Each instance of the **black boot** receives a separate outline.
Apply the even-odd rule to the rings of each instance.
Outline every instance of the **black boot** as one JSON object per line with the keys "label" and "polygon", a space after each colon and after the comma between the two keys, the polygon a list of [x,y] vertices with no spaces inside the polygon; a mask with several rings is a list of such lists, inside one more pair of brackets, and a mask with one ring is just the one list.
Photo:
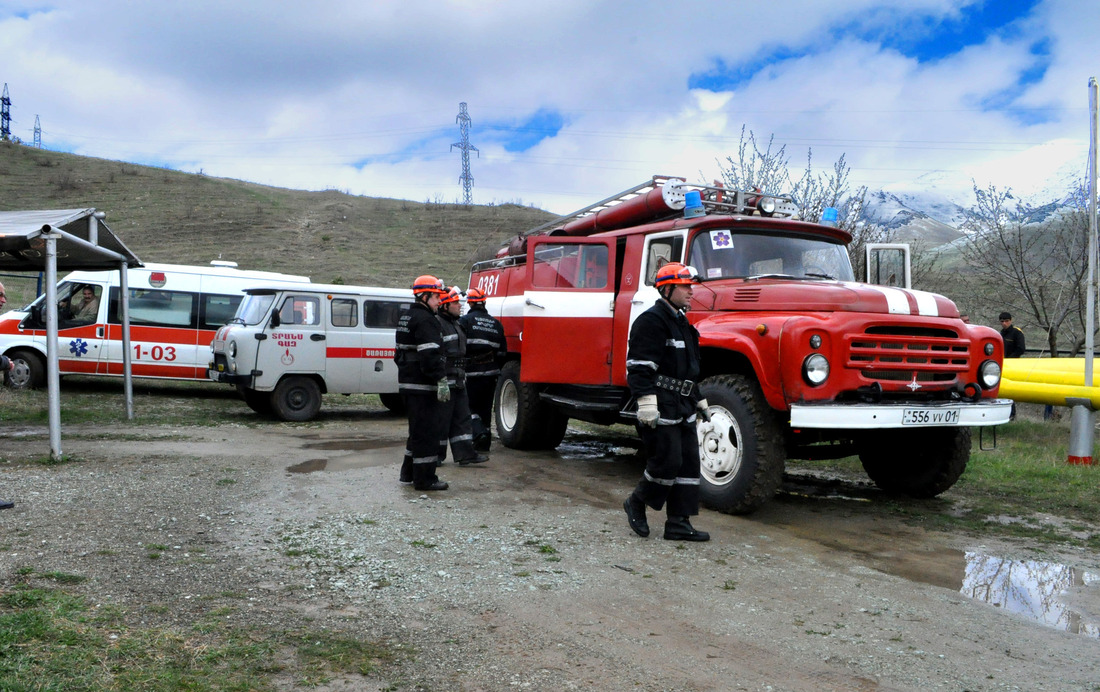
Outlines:
{"label": "black boot", "polygon": [[696,530],[691,524],[688,517],[670,517],[666,520],[664,534],[664,539],[669,540],[679,540],[699,542],[709,541],[710,537],[709,533]]}
{"label": "black boot", "polygon": [[645,504],[639,500],[638,501],[633,494],[624,501],[623,506],[627,516],[630,528],[641,537],[648,537],[650,533],[650,529],[646,519]]}
{"label": "black boot", "polygon": [[447,490],[449,486],[447,482],[438,479],[426,484],[414,484],[414,489],[421,491],[438,491]]}
{"label": "black boot", "polygon": [[489,457],[481,454],[477,454],[473,457],[459,460],[458,459],[456,463],[461,466],[466,466],[472,464],[483,463],[488,461]]}
{"label": "black boot", "polygon": [[473,443],[475,450],[479,452],[489,452],[491,445],[491,437],[489,433],[482,433],[482,434],[475,436]]}

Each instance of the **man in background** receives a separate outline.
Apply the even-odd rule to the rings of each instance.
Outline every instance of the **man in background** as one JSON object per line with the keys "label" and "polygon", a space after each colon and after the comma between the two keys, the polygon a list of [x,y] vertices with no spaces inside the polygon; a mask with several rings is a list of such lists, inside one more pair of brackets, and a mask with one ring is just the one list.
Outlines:
{"label": "man in background", "polygon": [[1025,337],[1023,332],[1019,328],[1014,326],[1012,315],[1008,312],[1001,312],[999,318],[1002,328],[1000,333],[1004,342],[1005,358],[1018,358],[1023,356],[1025,352]]}

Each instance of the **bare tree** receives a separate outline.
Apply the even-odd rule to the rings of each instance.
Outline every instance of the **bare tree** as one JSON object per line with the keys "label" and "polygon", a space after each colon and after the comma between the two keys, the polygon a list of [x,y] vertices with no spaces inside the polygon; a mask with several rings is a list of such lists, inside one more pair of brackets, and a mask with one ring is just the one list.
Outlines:
{"label": "bare tree", "polygon": [[1085,287],[1088,260],[1087,245],[1087,216],[1083,204],[1088,194],[1073,193],[1074,204],[1067,209],[1058,209],[1054,203],[1038,209],[1013,198],[1010,190],[1002,190],[992,186],[980,190],[975,184],[974,191],[977,202],[964,225],[967,236],[961,251],[969,272],[962,279],[989,312],[1008,310],[1023,327],[1029,322],[1043,331],[1051,356],[1057,356],[1060,337],[1067,337],[1075,352],[1083,342]]}
{"label": "bare tree", "polygon": [[[837,226],[853,235],[848,251],[855,275],[859,277],[865,276],[865,249],[868,244],[892,242],[894,233],[884,226],[868,220],[865,213],[868,193],[866,186],[851,189],[849,181],[850,169],[843,154],[832,166],[830,172],[814,172],[812,150],[807,150],[806,164],[800,179],[793,182],[790,173],[790,163],[785,144],[777,148],[772,134],[762,150],[752,131],[743,126],[736,156],[728,156],[724,165],[719,162],[725,186],[740,190],[756,189],[774,194],[789,194],[799,206],[801,218],[811,222],[819,222],[826,208],[831,207],[838,209]],[[911,247],[912,280],[916,284],[932,274],[937,257],[918,245]]]}

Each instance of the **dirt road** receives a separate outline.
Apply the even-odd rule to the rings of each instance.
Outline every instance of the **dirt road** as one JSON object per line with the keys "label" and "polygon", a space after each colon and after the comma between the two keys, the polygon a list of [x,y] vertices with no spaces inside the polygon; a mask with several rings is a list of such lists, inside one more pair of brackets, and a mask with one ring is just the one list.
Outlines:
{"label": "dirt road", "polygon": [[[333,420],[311,425],[266,424],[183,428],[127,428],[117,434],[66,429],[65,451],[80,461],[56,467],[23,464],[48,448],[42,430],[5,430],[0,437],[8,463],[0,467],[0,495],[16,499],[17,508],[0,513],[0,576],[7,584],[18,569],[55,570],[90,577],[79,587],[99,602],[124,604],[151,619],[199,617],[231,600],[237,605],[225,617],[242,626],[309,622],[415,647],[415,653],[371,679],[339,679],[321,689],[548,690],[1100,690],[1100,561],[1095,553],[1032,554],[1025,545],[924,532],[866,508],[885,500],[863,486],[788,479],[783,495],[749,518],[704,512],[694,523],[713,534],[709,544],[679,544],[655,536],[642,540],[628,530],[620,505],[642,470],[629,436],[572,431],[558,452],[522,453],[495,447],[489,464],[462,468],[447,463],[439,472],[452,489],[427,496],[395,482],[405,434],[403,421],[377,413],[364,420]],[[150,545],[164,546],[164,558],[149,560]]]}

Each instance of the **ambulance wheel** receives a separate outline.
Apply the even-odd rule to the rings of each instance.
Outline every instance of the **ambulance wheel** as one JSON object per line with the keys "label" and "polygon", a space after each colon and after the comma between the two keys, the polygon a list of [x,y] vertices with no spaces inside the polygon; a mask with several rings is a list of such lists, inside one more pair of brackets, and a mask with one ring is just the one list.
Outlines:
{"label": "ambulance wheel", "polygon": [[506,447],[525,450],[554,449],[563,439],[569,418],[539,398],[538,386],[520,381],[520,361],[512,360],[502,367],[495,394],[495,414],[497,430],[500,440]]}
{"label": "ambulance wheel", "polygon": [[273,412],[279,418],[286,421],[307,421],[313,419],[320,410],[321,402],[321,394],[320,389],[316,381],[308,377],[300,376],[290,376],[282,379],[271,394],[270,401]]}
{"label": "ambulance wheel", "polygon": [[45,367],[42,357],[35,352],[24,350],[18,350],[11,353],[9,357],[14,364],[14,369],[8,372],[11,389],[36,389],[43,386],[45,379]]}
{"label": "ambulance wheel", "polygon": [[382,404],[392,413],[396,415],[403,415],[407,413],[406,403],[404,397],[398,393],[386,393],[379,395]]}
{"label": "ambulance wheel", "polygon": [[705,379],[700,385],[701,394],[708,402],[711,419],[709,423],[698,418],[697,427],[701,468],[701,501],[708,507],[729,514],[747,514],[758,508],[772,497],[781,485],[785,459],[784,438],[779,422],[755,380],[741,375],[722,375]]}
{"label": "ambulance wheel", "polygon": [[259,392],[253,389],[242,386],[238,386],[237,391],[250,409],[259,414],[269,416],[273,413],[271,401],[271,394],[268,392]]}
{"label": "ambulance wheel", "polygon": [[931,498],[941,494],[953,486],[964,472],[969,460],[972,442],[970,428],[926,428],[919,430],[901,430],[895,429],[870,431],[858,440],[857,447],[860,460],[869,477],[880,488],[888,493],[920,498]]}

